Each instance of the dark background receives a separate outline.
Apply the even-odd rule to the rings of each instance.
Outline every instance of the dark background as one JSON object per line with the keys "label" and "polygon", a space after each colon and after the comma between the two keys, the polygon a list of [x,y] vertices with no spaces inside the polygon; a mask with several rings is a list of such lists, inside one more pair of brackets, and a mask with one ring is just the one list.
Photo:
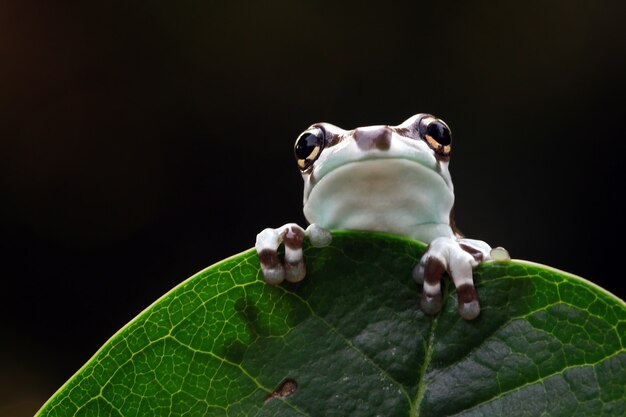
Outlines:
{"label": "dark background", "polygon": [[112,334],[162,294],[193,273],[221,259],[251,247],[259,230],[291,221],[303,222],[301,210],[302,182],[292,156],[293,139],[312,122],[327,121],[346,128],[375,124],[398,124],[416,112],[430,112],[448,121],[455,135],[451,169],[455,185],[457,222],[466,235],[507,247],[514,257],[537,261],[581,275],[625,298],[623,241],[626,63],[625,13],[614,2],[551,1],[535,3],[478,1],[425,4],[291,1],[257,2],[128,2],[118,5],[90,2],[0,2],[0,184],[1,190],[0,285],[0,415],[30,415],[106,341]]}

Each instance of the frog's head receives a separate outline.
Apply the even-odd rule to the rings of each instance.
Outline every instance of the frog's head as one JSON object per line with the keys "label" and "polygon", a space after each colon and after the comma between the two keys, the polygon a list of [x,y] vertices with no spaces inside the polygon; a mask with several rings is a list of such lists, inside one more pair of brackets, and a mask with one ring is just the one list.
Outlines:
{"label": "frog's head", "polygon": [[417,114],[396,127],[386,125],[361,127],[348,131],[327,123],[318,123],[311,126],[298,137],[295,144],[294,153],[305,183],[304,192],[304,213],[309,222],[328,228],[342,228],[366,230],[380,230],[408,234],[407,230],[418,230],[424,225],[437,225],[449,229],[454,198],[453,187],[448,168],[451,146],[451,132],[445,122],[429,114]]}
{"label": "frog's head", "polygon": [[[384,163],[368,166],[368,172],[377,167],[382,171],[387,167],[391,168],[395,166],[394,162],[401,162],[414,173],[423,172],[425,177],[432,177],[424,187],[428,190],[416,190],[417,192],[438,193],[437,188],[448,188],[442,192],[452,194],[453,187],[448,168],[451,146],[451,134],[450,129],[445,122],[429,114],[416,114],[398,126],[389,126],[385,125],[362,127],[347,131],[328,123],[316,123],[310,127],[297,138],[294,148],[295,157],[305,182],[304,193],[305,212],[307,202],[316,186],[328,177],[332,177],[333,182],[351,182],[355,175],[363,174],[362,170],[356,169],[362,161],[380,161]],[[434,172],[440,180],[431,180]],[[354,192],[366,192],[369,190],[357,189]],[[378,172],[375,175],[385,175],[385,172]]]}

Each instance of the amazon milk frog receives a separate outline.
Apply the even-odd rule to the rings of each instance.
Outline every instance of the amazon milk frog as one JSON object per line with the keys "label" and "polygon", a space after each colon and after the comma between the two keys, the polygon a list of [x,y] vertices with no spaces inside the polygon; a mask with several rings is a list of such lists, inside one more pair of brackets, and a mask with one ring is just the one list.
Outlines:
{"label": "amazon milk frog", "polygon": [[[453,218],[453,186],[448,167],[451,148],[451,131],[445,122],[429,114],[417,114],[396,127],[385,125],[362,127],[347,131],[328,123],[317,123],[308,128],[297,138],[294,149],[295,157],[304,181],[304,215],[311,224],[306,230],[293,223],[274,229],[267,228],[257,235],[256,247],[265,281],[270,284],[278,284],[284,280],[295,282],[302,280],[306,274],[302,251],[303,239],[307,234],[314,247],[330,244],[331,236],[328,229],[348,229],[382,231],[404,235],[430,244],[413,272],[414,279],[423,285],[421,308],[426,314],[436,314],[443,307],[440,281],[445,271],[451,276],[456,288],[459,315],[467,320],[475,319],[481,311],[473,281],[473,269],[483,261],[495,257],[501,259],[508,257],[504,249],[498,248],[494,253],[488,244],[482,241],[464,238],[455,226]],[[284,261],[279,259],[277,249],[283,241],[285,246]]]}

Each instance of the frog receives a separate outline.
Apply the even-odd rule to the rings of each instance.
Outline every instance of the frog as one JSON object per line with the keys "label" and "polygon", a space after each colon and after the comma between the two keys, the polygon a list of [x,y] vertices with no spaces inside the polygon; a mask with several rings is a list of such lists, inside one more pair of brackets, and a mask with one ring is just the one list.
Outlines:
{"label": "frog", "polygon": [[[458,229],[454,220],[454,188],[449,169],[452,140],[451,128],[443,120],[428,113],[418,113],[396,126],[375,125],[346,130],[326,122],[313,124],[298,136],[294,145],[295,160],[304,181],[303,200],[303,213],[309,224],[305,229],[294,222],[275,228],[266,228],[257,235],[255,247],[258,256],[263,278],[267,284],[276,285],[286,281],[294,283],[302,281],[307,274],[303,254],[303,243],[307,236],[312,246],[322,247],[330,244],[332,240],[331,229],[345,229],[385,232],[404,236],[427,244],[426,250],[410,274],[422,289],[419,305],[424,313],[433,316],[440,312],[443,304],[441,280],[447,272],[456,287],[457,313],[465,320],[475,320],[480,314],[480,305],[473,277],[474,269],[484,261],[510,259],[504,247],[493,248],[484,241],[466,238]],[[284,258],[280,259],[278,250],[284,244]]]}

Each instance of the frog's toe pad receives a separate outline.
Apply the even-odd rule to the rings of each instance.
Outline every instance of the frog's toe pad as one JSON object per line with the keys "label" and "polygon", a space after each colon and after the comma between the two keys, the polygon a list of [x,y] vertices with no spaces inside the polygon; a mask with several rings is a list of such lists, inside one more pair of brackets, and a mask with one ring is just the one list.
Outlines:
{"label": "frog's toe pad", "polygon": [[510,261],[511,259],[509,252],[503,247],[496,247],[491,249],[490,254],[491,258],[496,261]]}
{"label": "frog's toe pad", "polygon": [[306,272],[304,261],[302,259],[298,262],[293,263],[287,262],[285,264],[285,279],[289,282],[293,283],[302,281],[305,278]]}
{"label": "frog's toe pad", "polygon": [[307,227],[306,232],[312,245],[315,247],[321,247],[328,246],[332,241],[332,236],[329,230],[321,227],[315,224],[312,224]]}
{"label": "frog's toe pad", "polygon": [[422,311],[426,314],[431,315],[435,315],[441,310],[442,306],[442,297],[440,293],[433,295],[428,295],[423,291],[420,304]]}
{"label": "frog's toe pad", "polygon": [[412,277],[414,281],[418,284],[422,284],[423,286],[424,280],[424,262],[419,262],[414,268],[412,271]]}
{"label": "frog's toe pad", "polygon": [[476,299],[475,301],[468,303],[463,303],[458,305],[458,310],[459,314],[463,319],[468,320],[472,320],[476,318],[480,313],[480,307],[479,303]]}

